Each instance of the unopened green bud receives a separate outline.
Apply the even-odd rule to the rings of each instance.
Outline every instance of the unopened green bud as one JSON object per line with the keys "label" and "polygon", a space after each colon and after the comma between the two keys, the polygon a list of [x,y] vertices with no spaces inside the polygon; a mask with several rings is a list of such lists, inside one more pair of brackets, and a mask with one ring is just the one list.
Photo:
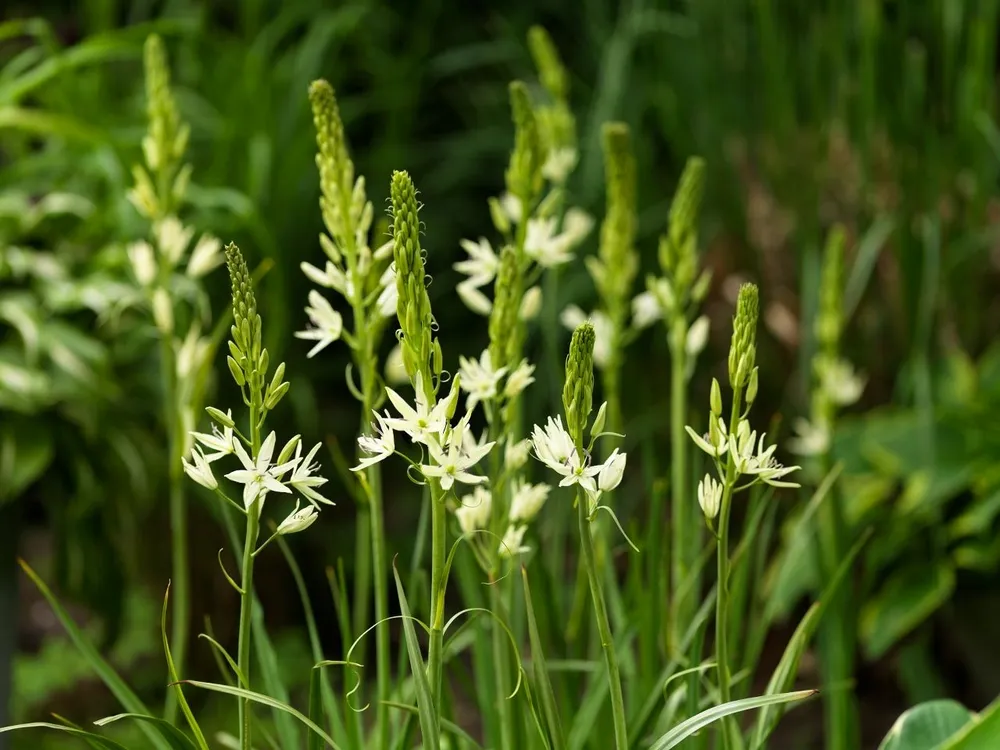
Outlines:
{"label": "unopened green bud", "polygon": [[460,375],[456,374],[453,380],[448,394],[446,398],[445,412],[448,419],[451,420],[454,416],[456,412],[460,394]]}
{"label": "unopened green bud", "polygon": [[285,371],[285,363],[281,362],[277,367],[268,388],[268,392],[274,391],[279,385],[282,382]]}
{"label": "unopened green bud", "polygon": [[625,308],[638,266],[634,245],[636,217],[636,165],[631,151],[629,130],[627,124],[616,122],[605,124],[603,131],[603,144],[606,180],[606,214],[601,229],[599,256],[603,264],[601,277],[595,276],[595,282],[613,319],[618,318]]}
{"label": "unopened green bud", "polygon": [[567,98],[568,84],[568,76],[556,49],[547,31],[543,27],[535,25],[530,28],[528,34],[528,45],[542,84],[552,97],[557,100],[563,100]]}
{"label": "unopened green bud", "polygon": [[537,124],[526,85],[520,81],[515,81],[510,84],[510,98],[515,130],[515,141],[506,175],[507,188],[515,197],[525,202],[532,202],[541,185],[541,169],[543,161],[542,147]]}
{"label": "unopened green bud", "polygon": [[711,389],[710,404],[712,415],[716,417],[721,416],[722,412],[722,404],[721,389],[718,380],[713,377]]}
{"label": "unopened green bud", "polygon": [[244,373],[237,362],[233,357],[229,356],[227,359],[227,363],[234,380],[239,387],[243,387],[246,381]]}
{"label": "unopened green bud", "polygon": [[224,427],[231,429],[235,427],[235,423],[231,416],[214,407],[208,406],[210,407],[206,407],[206,411],[210,417],[212,419]]}
{"label": "unopened green bud", "polygon": [[293,453],[300,442],[300,435],[295,435],[287,442],[279,454],[276,463],[279,465],[283,464],[290,460]]}
{"label": "unopened green bud", "polygon": [[488,204],[491,217],[493,223],[498,232],[505,236],[509,234],[511,230],[510,220],[500,201],[494,197],[488,198]]}
{"label": "unopened green bud", "polygon": [[592,439],[603,432],[606,422],[607,403],[605,400],[601,405],[591,427],[590,432]]}
{"label": "unopened green bud", "polygon": [[265,408],[268,410],[273,410],[288,391],[289,389],[290,385],[287,381],[282,383],[273,391],[268,394],[264,403]]}
{"label": "unopened green bud", "polygon": [[319,170],[321,191],[320,206],[325,225],[336,245],[342,250],[354,248],[353,226],[351,207],[355,185],[354,166],[348,154],[343,125],[333,89],[327,81],[321,79],[313,82],[309,88],[309,96],[316,133],[317,148],[316,163]]}
{"label": "unopened green bud", "polygon": [[415,384],[417,371],[423,375],[423,386],[429,401],[435,396],[431,369],[440,372],[440,352],[432,343],[433,316],[426,288],[424,261],[420,245],[417,191],[409,175],[404,171],[395,171],[392,177],[391,186],[393,255],[396,266],[397,302],[397,315],[402,333],[401,344],[404,350],[403,360],[411,381]]}
{"label": "unopened green bud", "polygon": [[566,359],[564,388],[562,396],[568,431],[577,446],[582,448],[582,436],[592,410],[594,376],[593,371],[593,352],[595,340],[595,332],[592,324],[587,320],[576,328],[573,333],[568,354]]}
{"label": "unopened green bud", "polygon": [[266,349],[263,349],[260,354],[258,360],[257,371],[261,374],[262,378],[267,372],[269,364],[269,355]]}
{"label": "unopened green bud", "polygon": [[755,284],[745,283],[740,288],[737,303],[737,309],[734,317],[733,332],[728,362],[730,382],[733,389],[743,388],[747,383],[750,372],[755,367],[756,343],[756,330],[759,310],[758,289]]}
{"label": "unopened green bud", "polygon": [[699,276],[691,291],[691,296],[693,301],[698,304],[704,301],[710,287],[712,278],[712,273],[710,269],[705,269]]}
{"label": "unopened green bud", "polygon": [[490,341],[489,349],[492,365],[496,370],[516,364],[511,358],[516,352],[511,340],[517,337],[518,321],[522,295],[521,291],[520,270],[515,247],[507,245],[501,251],[495,286],[494,304],[490,314],[488,330]]}
{"label": "unopened green bud", "polygon": [[755,367],[751,370],[748,382],[746,394],[746,398],[747,404],[751,404],[755,401],[758,391],[759,384],[758,367]]}

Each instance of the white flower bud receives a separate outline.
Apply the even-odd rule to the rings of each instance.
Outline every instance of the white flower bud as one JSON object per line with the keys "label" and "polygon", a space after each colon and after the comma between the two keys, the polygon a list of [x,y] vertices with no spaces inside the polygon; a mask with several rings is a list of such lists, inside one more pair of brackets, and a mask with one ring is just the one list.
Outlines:
{"label": "white flower bud", "polygon": [[460,506],[456,509],[455,514],[463,534],[469,534],[480,529],[486,528],[489,524],[491,514],[492,498],[490,491],[482,486],[477,486],[471,494],[467,494],[460,499]]}
{"label": "white flower bud", "polygon": [[535,366],[530,364],[525,358],[520,364],[509,376],[505,388],[504,393],[507,398],[513,398],[521,394],[527,386],[535,381],[533,374],[535,370]]}
{"label": "white flower bud", "polygon": [[193,461],[189,463],[187,459],[182,459],[183,468],[186,474],[198,484],[208,489],[213,490],[218,487],[218,483],[211,468],[210,464],[200,450],[194,450],[191,455]]}
{"label": "white flower bud", "polygon": [[508,443],[505,448],[505,467],[511,471],[515,471],[524,466],[528,459],[531,447],[531,440],[527,438],[515,443]]}
{"label": "white flower bud", "polygon": [[693,358],[698,356],[705,347],[707,343],[709,330],[709,320],[707,316],[703,315],[694,321],[688,331],[685,347],[688,357]]}
{"label": "white flower bud", "polygon": [[607,403],[605,400],[601,405],[591,427],[590,432],[592,438],[603,432],[606,422]]}
{"label": "white flower bud", "polygon": [[527,528],[525,525],[519,526],[510,525],[505,533],[499,548],[499,554],[501,558],[508,558],[531,550],[523,544],[523,538]]}
{"label": "white flower bud", "polygon": [[706,473],[706,476],[698,483],[697,494],[699,504],[707,519],[714,519],[718,514],[720,509],[723,490],[722,484]]}
{"label": "white flower bud", "polygon": [[523,295],[520,307],[519,314],[520,320],[527,321],[534,319],[538,314],[541,308],[543,296],[541,286],[535,285],[528,289]]}
{"label": "white flower bud", "polygon": [[185,273],[191,278],[199,278],[205,275],[221,264],[225,259],[222,249],[222,244],[219,239],[209,234],[204,234],[198,241],[193,250]]}
{"label": "white flower bud", "polygon": [[598,475],[598,488],[603,492],[608,492],[614,490],[620,483],[623,477],[627,458],[626,454],[620,453],[616,447],[603,466]]}
{"label": "white flower bud", "polygon": [[296,508],[288,517],[280,523],[275,532],[279,535],[285,535],[300,532],[312,525],[318,517],[318,511],[313,505],[309,505],[299,510],[297,502]]}
{"label": "white flower bud", "polygon": [[159,250],[167,259],[171,266],[175,266],[183,256],[191,240],[193,233],[193,229],[185,227],[177,217],[169,216],[158,222],[154,229]]}
{"label": "white flower bud", "polygon": [[750,374],[749,380],[746,393],[746,400],[748,405],[753,403],[755,401],[758,391],[759,385],[758,368],[754,367]]}
{"label": "white flower bud", "polygon": [[154,322],[161,333],[166,334],[172,333],[174,323],[172,301],[168,293],[164,288],[160,287],[155,290],[152,296],[152,307]]}
{"label": "white flower bud", "polygon": [[157,276],[157,268],[153,249],[147,241],[138,241],[128,246],[127,252],[134,276],[142,286],[149,286]]}
{"label": "white flower bud", "polygon": [[641,330],[651,325],[655,322],[662,318],[662,309],[656,295],[650,291],[645,291],[636,296],[632,301],[632,322],[634,327]]}
{"label": "white flower bud", "polygon": [[530,484],[519,480],[514,485],[509,517],[510,523],[527,523],[533,520],[544,504],[551,490],[550,486],[546,484]]}
{"label": "white flower bud", "polygon": [[388,384],[393,385],[401,385],[408,382],[408,376],[404,364],[401,346],[398,343],[387,355],[385,367],[385,379]]}
{"label": "white flower bud", "polygon": [[492,309],[492,302],[481,292],[479,288],[472,283],[476,280],[474,276],[458,284],[456,288],[459,295],[465,305],[473,312],[481,315],[488,316]]}

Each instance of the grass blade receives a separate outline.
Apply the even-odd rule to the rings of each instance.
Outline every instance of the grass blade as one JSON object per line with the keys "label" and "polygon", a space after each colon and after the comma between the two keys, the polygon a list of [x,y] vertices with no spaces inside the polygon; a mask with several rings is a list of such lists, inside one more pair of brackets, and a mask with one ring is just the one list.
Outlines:
{"label": "grass blade", "polygon": [[[171,653],[166,625],[170,588],[169,582],[164,597],[160,621],[162,641],[170,680],[174,685],[179,705],[197,741],[197,747],[203,750],[210,750],[201,729],[190,708],[183,693],[183,689],[178,682],[179,678]],[[156,724],[157,720],[152,717],[145,717],[135,714],[126,713],[114,716],[101,721],[107,723],[125,717],[151,721],[158,726],[165,739],[175,747],[194,747],[190,740],[169,723]],[[185,741],[187,745],[177,745],[174,740],[174,731]],[[98,726],[103,726],[102,722],[95,722]]]}
{"label": "grass blade", "polygon": [[700,730],[725,717],[745,711],[767,706],[800,701],[815,695],[819,691],[813,690],[798,691],[767,696],[760,696],[733,701],[707,709],[681,723],[657,739],[653,744],[651,750],[670,750]]}
{"label": "grass blade", "polygon": [[526,569],[522,566],[522,577],[532,661],[532,668],[551,744],[552,750],[565,750],[565,738],[551,681],[549,675],[535,616],[528,578]]}
{"label": "grass blade", "polygon": [[[482,746],[470,735],[466,731],[456,724],[446,719],[441,718],[440,722],[442,730],[449,733],[463,741],[476,750],[483,750]],[[405,711],[413,715],[419,715],[419,708],[415,706],[390,701],[385,704],[390,707]]]}
{"label": "grass blade", "polygon": [[94,745],[110,750],[129,750],[122,745],[112,740],[90,732],[70,726],[66,726],[45,722],[33,722],[22,724],[0,727],[0,734],[22,729],[42,728],[62,731],[75,736]]}
{"label": "grass blade", "polygon": [[[197,746],[182,731],[165,720],[157,717],[130,713],[121,713],[95,721],[94,725],[102,727],[123,719],[128,719],[151,724],[162,734],[173,750],[195,750]],[[206,743],[203,747],[207,750],[208,747]]]}
{"label": "grass blade", "polygon": [[[104,658],[98,652],[75,623],[45,583],[24,560],[19,559],[20,566],[49,604],[57,618],[63,626],[74,645],[117,700],[128,712],[141,715],[152,715],[150,711]],[[172,750],[163,739],[152,727],[142,724],[142,730],[158,750]],[[38,726],[50,726],[43,723]]]}
{"label": "grass blade", "polygon": [[424,746],[429,750],[439,750],[439,733],[438,718],[433,708],[434,704],[410,610],[395,563],[393,569],[403,620],[404,634],[411,667],[412,677],[417,695],[420,722]]}
{"label": "grass blade", "polygon": [[[331,748],[335,750],[341,750],[340,746],[320,727],[308,717],[286,703],[256,692],[226,685],[185,679],[184,684],[211,691],[221,693],[248,700],[275,709],[296,719],[316,734]],[[281,747],[294,747],[286,744]]]}

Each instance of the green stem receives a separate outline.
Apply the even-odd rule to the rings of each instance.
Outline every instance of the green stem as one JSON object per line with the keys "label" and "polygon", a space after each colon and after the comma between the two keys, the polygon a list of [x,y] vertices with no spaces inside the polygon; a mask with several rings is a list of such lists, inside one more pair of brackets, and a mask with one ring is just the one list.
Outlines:
{"label": "green stem", "polygon": [[[184,440],[179,422],[179,409],[174,352],[169,334],[161,333],[161,378],[163,390],[163,417],[168,439],[168,463],[169,513],[171,533],[171,592],[172,596],[171,651],[178,675],[183,676],[186,656],[190,610],[187,517],[186,499],[183,484],[183,454]],[[178,706],[176,692],[170,689],[166,696],[164,718],[171,723],[176,722]]]}
{"label": "green stem", "polygon": [[[251,631],[253,596],[253,571],[254,559],[253,555],[259,532],[261,503],[258,499],[246,510],[247,526],[243,554],[241,588],[242,588],[238,643],[238,668],[246,681],[245,688],[250,690]],[[252,750],[251,739],[251,708],[249,699],[240,699],[239,704],[240,750]],[[250,407],[250,435],[252,454],[255,461],[260,449],[260,407],[256,403],[259,397],[257,390],[253,390],[252,403]]]}
{"label": "green stem", "polygon": [[431,614],[427,672],[434,704],[435,714],[440,715],[442,687],[442,664],[445,587],[444,580],[445,571],[447,520],[444,498],[438,482],[432,480],[431,487],[432,544],[431,592]]}
{"label": "green stem", "polygon": [[[688,580],[700,545],[701,523],[694,523],[691,497],[687,490],[688,442],[684,427],[687,409],[686,378],[686,354],[685,347],[687,327],[684,317],[679,317],[673,321],[670,335],[671,365],[671,481],[670,522],[673,534],[670,547],[673,588],[674,592],[688,591],[673,602],[673,627],[666,632],[671,641],[669,654],[676,649],[694,614],[698,593],[697,585],[688,585]],[[654,525],[659,525],[659,519],[653,519]],[[697,680],[697,675],[692,675],[692,680]]]}
{"label": "green stem", "polygon": [[[506,651],[505,635],[498,622],[494,621],[491,625],[492,655],[498,718],[500,729],[500,748],[515,748],[512,734],[513,728],[512,712],[508,695],[510,691],[509,657]],[[502,583],[494,580],[490,588],[491,608],[495,617],[502,617],[505,610],[501,588]]]}
{"label": "green stem", "polygon": [[619,667],[597,565],[587,506],[587,500],[583,493],[578,493],[577,499],[579,527],[584,558],[601,642],[604,653],[610,689],[615,738],[615,747],[619,750],[627,750],[629,746],[627,740],[626,719]]}
{"label": "green stem", "polygon": [[[736,472],[735,459],[730,451],[728,458],[718,525],[716,623],[716,656],[721,704],[728,703],[731,699],[731,675],[728,648],[729,575],[729,525],[733,488],[737,479]],[[729,428],[730,434],[735,434],[739,425],[742,391],[737,388],[734,392]],[[722,748],[731,748],[730,736],[733,726],[730,716],[723,720],[722,733]]]}
{"label": "green stem", "polygon": [[377,690],[375,747],[385,747],[388,743],[388,724],[389,718],[387,701],[390,697],[390,645],[388,624],[384,622],[388,616],[388,599],[386,569],[384,517],[380,469],[377,464],[368,468],[368,479],[371,490],[371,502],[369,513],[376,624],[376,668]]}

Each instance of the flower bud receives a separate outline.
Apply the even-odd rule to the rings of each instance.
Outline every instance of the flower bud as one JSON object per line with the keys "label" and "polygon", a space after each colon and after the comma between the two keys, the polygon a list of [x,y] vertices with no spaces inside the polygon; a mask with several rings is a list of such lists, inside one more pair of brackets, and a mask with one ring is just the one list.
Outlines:
{"label": "flower bud", "polygon": [[537,317],[542,305],[542,290],[540,286],[536,285],[527,290],[524,294],[521,301],[519,316],[522,321],[528,321]]}
{"label": "flower bud", "polygon": [[206,407],[206,411],[211,418],[225,428],[233,429],[235,427],[235,423],[231,416],[231,410],[225,413],[214,407],[208,406],[210,407]]}
{"label": "flower bud", "polygon": [[199,449],[192,452],[192,462],[188,462],[187,459],[182,459],[183,468],[185,472],[189,477],[200,485],[208,489],[213,490],[218,487],[218,483],[215,477],[210,464]]}
{"label": "flower bud", "polygon": [[497,198],[491,197],[488,202],[489,209],[492,221],[497,231],[503,235],[507,235],[511,230],[511,220],[500,201]]}
{"label": "flower bud", "polygon": [[721,505],[723,490],[722,484],[710,476],[708,474],[699,482],[697,490],[697,496],[699,504],[707,520],[712,520],[718,515]]}
{"label": "flower bud", "polygon": [[167,335],[172,334],[174,323],[172,302],[168,293],[164,288],[160,287],[155,290],[152,297],[152,306],[153,316],[155,324],[162,334]]}
{"label": "flower bud", "polygon": [[150,285],[156,277],[157,271],[155,256],[152,248],[147,241],[139,241],[129,245],[127,251],[128,257],[137,281],[144,287]]}
{"label": "flower bud", "polygon": [[623,477],[627,458],[626,454],[620,453],[616,447],[603,466],[598,475],[598,488],[603,492],[608,492],[614,490],[620,483]]}
{"label": "flower bud", "polygon": [[300,435],[294,435],[285,445],[280,452],[276,462],[277,466],[283,464],[289,461],[293,453],[300,442]]}
{"label": "flower bud", "polygon": [[300,510],[296,504],[296,509],[284,520],[279,525],[276,531],[277,535],[285,535],[300,532],[312,525],[318,517],[318,511],[314,506],[309,505]]}
{"label": "flower bud", "polygon": [[718,380],[713,377],[712,381],[710,401],[711,412],[713,416],[718,417],[722,415],[722,406],[721,389]]}
{"label": "flower bud", "polygon": [[582,446],[583,431],[588,422],[592,407],[594,377],[593,372],[595,335],[594,326],[589,321],[585,321],[574,330],[566,362],[564,386],[562,396],[568,431],[577,447]]}
{"label": "flower bud", "polygon": [[227,364],[237,386],[242,387],[245,385],[246,380],[243,371],[238,363],[232,356],[227,356]]}
{"label": "flower bud", "polygon": [[758,367],[754,367],[750,374],[746,392],[746,400],[748,405],[752,404],[755,400],[758,392],[758,373],[759,369]]}
{"label": "flower bud", "polygon": [[601,405],[591,427],[590,432],[592,439],[603,432],[606,422],[607,403],[605,400]]}

